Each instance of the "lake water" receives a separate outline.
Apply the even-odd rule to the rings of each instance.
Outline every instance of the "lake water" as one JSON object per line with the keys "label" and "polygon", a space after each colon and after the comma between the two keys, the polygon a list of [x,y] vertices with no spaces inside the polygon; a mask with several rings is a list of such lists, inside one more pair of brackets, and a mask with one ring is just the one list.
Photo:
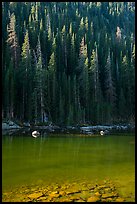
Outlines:
{"label": "lake water", "polygon": [[135,138],[134,134],[121,134],[96,137],[80,137],[73,135],[60,135],[50,135],[43,137],[34,138],[30,136],[3,136],[2,143],[2,189],[4,193],[15,187],[23,185],[40,184],[49,184],[54,182],[58,183],[84,181],[89,182],[95,182],[107,179],[113,180],[117,186],[120,193],[125,197],[130,197],[131,201],[135,201]]}

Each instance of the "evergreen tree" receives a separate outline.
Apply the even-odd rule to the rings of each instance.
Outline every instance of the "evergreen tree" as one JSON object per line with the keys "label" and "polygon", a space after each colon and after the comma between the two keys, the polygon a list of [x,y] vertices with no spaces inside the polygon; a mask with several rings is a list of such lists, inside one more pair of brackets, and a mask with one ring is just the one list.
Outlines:
{"label": "evergreen tree", "polygon": [[18,40],[17,38],[15,26],[16,22],[15,15],[13,14],[11,14],[10,18],[10,22],[8,28],[8,37],[7,41],[10,47],[11,52],[11,56],[13,59],[14,65],[17,70],[18,65],[19,57],[18,59],[19,55],[19,51]]}
{"label": "evergreen tree", "polygon": [[22,71],[23,71],[20,79],[19,80],[19,84],[21,80],[22,82],[22,90],[17,90],[19,91],[17,92],[22,91],[23,102],[22,106],[23,105],[22,109],[24,110],[23,115],[23,119],[28,120],[32,120],[32,101],[33,83],[33,76],[34,74],[32,69],[31,60],[31,52],[30,48],[29,39],[28,31],[27,30],[24,38],[24,42],[22,46]]}
{"label": "evergreen tree", "polygon": [[108,105],[107,112],[108,117],[108,121],[112,122],[112,115],[113,115],[115,114],[111,111],[116,109],[114,109],[115,107],[116,95],[115,90],[114,83],[112,79],[112,72],[111,70],[112,68],[110,54],[110,50],[109,52],[105,68],[105,84],[106,90],[105,88],[106,96],[106,100]]}
{"label": "evergreen tree", "polygon": [[7,28],[8,36],[7,41],[10,57],[10,63],[7,65],[9,65],[10,75],[11,80],[10,81],[11,84],[10,85],[11,88],[9,89],[11,90],[10,95],[10,114],[7,116],[12,118],[16,117],[15,109],[16,99],[16,90],[17,86],[16,81],[16,74],[18,66],[19,58],[19,51],[18,40],[17,38],[15,26],[16,22],[15,16],[13,13],[10,17],[10,22]]}
{"label": "evergreen tree", "polygon": [[48,94],[50,103],[50,109],[51,117],[53,118],[55,117],[55,121],[57,116],[54,115],[56,115],[56,62],[55,53],[53,52],[50,58],[49,65],[48,64],[48,69],[49,85],[49,90]]}
{"label": "evergreen tree", "polygon": [[39,121],[43,122],[45,113],[44,115],[45,110],[44,112],[43,91],[43,75],[42,60],[41,47],[40,43],[40,39],[38,37],[37,51],[35,57],[36,68],[35,75],[35,83],[34,94],[36,102],[35,107],[35,122],[38,121]]}
{"label": "evergreen tree", "polygon": [[123,3],[115,2],[104,3],[100,2],[92,2],[88,3],[82,2],[73,2],[59,3],[53,2],[49,3],[43,2],[2,2],[2,88],[2,117],[11,118],[25,121],[36,122],[45,122],[47,115],[49,120],[55,123],[68,124],[78,124],[87,122],[92,124],[107,123],[123,120],[125,110],[127,116],[126,121],[133,121],[135,108],[135,16],[135,2],[127,2]]}

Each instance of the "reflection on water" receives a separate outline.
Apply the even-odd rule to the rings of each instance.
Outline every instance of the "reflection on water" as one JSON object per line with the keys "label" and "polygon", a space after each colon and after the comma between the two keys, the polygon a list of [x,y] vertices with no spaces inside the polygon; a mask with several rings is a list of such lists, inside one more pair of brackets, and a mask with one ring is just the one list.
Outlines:
{"label": "reflection on water", "polygon": [[120,192],[127,195],[132,193],[134,196],[135,178],[135,142],[134,144],[135,139],[133,135],[129,135],[123,136],[124,135],[112,136],[114,135],[103,137],[75,137],[73,134],[69,137],[63,137],[59,135],[54,136],[50,135],[42,135],[38,138],[34,138],[30,136],[26,137],[20,136],[4,136],[2,142],[3,140],[2,151],[2,183],[3,191],[18,185],[37,183],[41,181],[48,184],[53,182],[78,181],[84,181],[84,180],[92,182],[109,178],[118,184]]}

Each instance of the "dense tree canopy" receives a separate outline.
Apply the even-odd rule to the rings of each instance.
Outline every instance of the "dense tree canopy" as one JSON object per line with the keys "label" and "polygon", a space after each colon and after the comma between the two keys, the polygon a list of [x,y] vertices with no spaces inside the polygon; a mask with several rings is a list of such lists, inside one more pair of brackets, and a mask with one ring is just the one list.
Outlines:
{"label": "dense tree canopy", "polygon": [[86,123],[95,124],[104,123],[127,122],[134,120],[135,106],[135,2],[35,2],[2,2],[2,86],[2,118],[17,119],[23,121],[36,122],[44,122],[46,117],[55,124],[75,124]]}

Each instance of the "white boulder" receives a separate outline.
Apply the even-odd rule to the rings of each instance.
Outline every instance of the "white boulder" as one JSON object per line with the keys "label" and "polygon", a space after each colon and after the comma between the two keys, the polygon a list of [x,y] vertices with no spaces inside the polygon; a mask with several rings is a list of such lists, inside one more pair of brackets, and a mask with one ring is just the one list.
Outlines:
{"label": "white boulder", "polygon": [[32,134],[33,137],[35,138],[41,135],[40,134],[38,131],[33,131]]}

